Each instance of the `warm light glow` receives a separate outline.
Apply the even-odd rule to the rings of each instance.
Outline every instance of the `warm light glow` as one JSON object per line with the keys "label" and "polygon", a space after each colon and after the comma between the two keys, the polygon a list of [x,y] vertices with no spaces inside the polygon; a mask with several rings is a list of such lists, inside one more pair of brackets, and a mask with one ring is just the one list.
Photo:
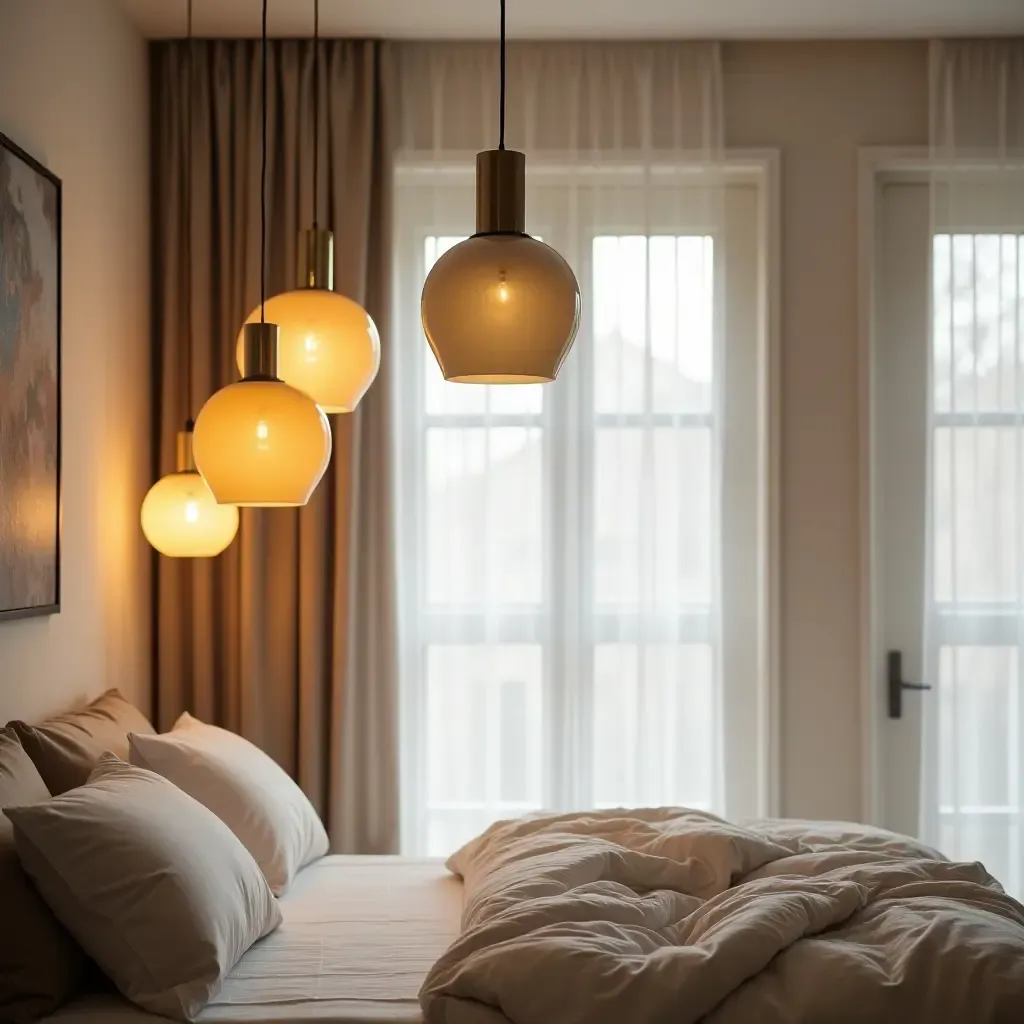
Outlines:
{"label": "warm light glow", "polygon": [[525,234],[484,234],[471,237],[448,250],[436,261],[424,284],[421,307],[423,327],[445,380],[470,383],[534,383],[554,381],[578,330],[581,305],[577,281],[567,263],[553,248]]}
{"label": "warm light glow", "polygon": [[[336,292],[321,288],[302,288],[274,296],[266,301],[265,320],[279,325],[278,356],[278,377],[309,395],[326,413],[352,412],[375,378],[380,364],[380,339],[372,319],[358,303]],[[248,316],[247,324],[260,322],[260,306]],[[240,334],[237,349],[237,359],[240,370],[242,365],[242,340]]]}
{"label": "warm light glow", "polygon": [[196,465],[219,503],[246,506],[296,506],[306,504],[329,463],[332,443],[330,427],[324,413],[306,394],[278,380],[243,380],[219,390],[204,405],[196,421],[193,444]]}
{"label": "warm light glow", "polygon": [[234,506],[218,504],[198,471],[186,471],[168,474],[156,482],[146,495],[141,510],[142,529],[149,543],[160,553],[169,557],[194,558],[216,556],[229,546],[237,533],[239,518],[238,510]]}

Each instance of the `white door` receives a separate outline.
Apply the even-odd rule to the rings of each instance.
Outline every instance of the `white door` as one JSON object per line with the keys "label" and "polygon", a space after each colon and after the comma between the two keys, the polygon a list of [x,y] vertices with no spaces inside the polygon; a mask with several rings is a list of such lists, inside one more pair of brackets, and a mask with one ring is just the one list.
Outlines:
{"label": "white door", "polygon": [[908,175],[879,181],[876,208],[873,296],[872,402],[873,666],[875,689],[874,804],[881,825],[922,837],[956,860],[981,860],[1009,892],[1024,893],[1024,544],[1024,225],[1015,221],[1013,202],[995,202],[1003,185],[994,177],[977,186],[958,182],[956,198]]}

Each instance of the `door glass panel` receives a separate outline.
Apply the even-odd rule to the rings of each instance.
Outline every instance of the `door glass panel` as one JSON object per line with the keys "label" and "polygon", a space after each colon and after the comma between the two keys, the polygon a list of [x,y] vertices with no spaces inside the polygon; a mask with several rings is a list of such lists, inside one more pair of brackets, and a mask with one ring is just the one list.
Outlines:
{"label": "door glass panel", "polygon": [[1022,409],[1024,399],[1024,337],[1021,332],[1024,319],[1024,240],[1017,234],[936,234],[933,243],[933,308],[934,398],[936,412],[966,412]]}
{"label": "door glass panel", "polygon": [[966,603],[1014,600],[1018,599],[1020,542],[1023,535],[1020,483],[1024,478],[1024,435],[1019,427],[934,427],[932,527],[934,593],[937,601]]}

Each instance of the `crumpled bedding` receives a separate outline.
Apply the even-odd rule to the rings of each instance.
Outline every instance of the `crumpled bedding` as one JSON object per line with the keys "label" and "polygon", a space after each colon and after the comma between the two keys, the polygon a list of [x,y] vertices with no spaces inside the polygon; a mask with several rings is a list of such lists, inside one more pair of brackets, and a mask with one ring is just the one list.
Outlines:
{"label": "crumpled bedding", "polygon": [[951,1024],[1024,1024],[1024,907],[1008,896],[980,864],[953,863],[923,844],[879,829],[840,823],[769,821],[733,824],[706,813],[678,808],[535,817],[496,824],[451,857],[447,867],[464,880],[463,931],[430,972],[419,994],[427,1024],[751,1024],[882,1024],[886,1022],[947,1022]]}

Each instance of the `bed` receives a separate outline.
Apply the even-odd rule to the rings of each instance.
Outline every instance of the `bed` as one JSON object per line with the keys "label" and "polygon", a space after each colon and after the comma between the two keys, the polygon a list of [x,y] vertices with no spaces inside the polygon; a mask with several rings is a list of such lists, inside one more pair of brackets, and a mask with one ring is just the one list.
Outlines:
{"label": "bed", "polygon": [[[311,1021],[325,1024],[412,1024],[423,1020],[417,997],[428,970],[458,935],[462,902],[462,885],[439,860],[358,856],[328,856],[303,869],[280,902],[284,920],[279,929],[247,952],[228,977],[218,996],[202,1011],[199,1021],[258,1024]],[[48,1018],[54,1024],[141,1024],[160,1020],[113,994],[82,995]]]}
{"label": "bed", "polygon": [[[1024,1019],[1024,906],[1008,896],[980,864],[954,863],[916,840],[860,824],[766,820],[736,823],[686,808],[623,809],[539,815],[496,823],[445,861],[303,852],[274,901],[264,831],[244,841],[196,796],[188,801],[191,828],[182,829],[183,798],[175,783],[100,751],[119,735],[96,738],[65,795],[57,774],[46,784],[18,738],[1,735],[0,806],[18,827],[54,820],[57,825],[31,839],[33,854],[48,835],[59,883],[43,893],[58,919],[66,889],[90,909],[89,920],[74,918],[88,939],[101,923],[121,942],[113,955],[102,942],[78,946],[58,925],[50,927],[57,954],[38,949],[32,962],[56,984],[38,990],[59,995],[34,1016],[56,1024],[142,1024],[167,1020],[186,985],[203,984],[203,998],[175,1018],[242,1024],[638,1024],[877,1024],[881,1021],[956,1024],[1020,1024]],[[290,827],[298,789],[290,779],[251,787],[252,773],[243,769],[230,776],[244,792],[225,806],[248,808],[243,824],[261,820],[258,807],[283,802],[269,835],[282,841],[305,830]],[[79,994],[88,954],[134,1003],[109,990]],[[9,895],[32,895],[6,830]],[[159,976],[164,959],[175,969],[161,982],[175,999],[157,1004],[135,981]],[[116,724],[128,713],[110,693],[83,714]],[[217,902],[241,878],[253,899],[243,914]],[[217,857],[234,865],[243,846],[251,855],[213,884]],[[214,941],[222,934],[247,936],[229,958]],[[141,971],[125,975],[122,964],[144,948]],[[108,777],[120,782],[116,800],[101,801]],[[83,733],[78,717],[60,737]],[[125,955],[126,917],[135,929]],[[243,931],[258,910],[256,936]],[[225,760],[229,739],[213,744]],[[21,962],[9,943],[8,966]],[[172,878],[165,892],[151,882]],[[82,971],[58,971],[65,960]],[[216,763],[198,776],[208,782]]]}
{"label": "bed", "polygon": [[546,816],[498,823],[453,855],[448,864],[464,879],[463,932],[428,972],[420,996],[427,1024],[830,1024],[1020,1024],[1024,1019],[1024,906],[1008,896],[980,864],[954,863],[915,840],[871,827],[843,823],[760,820],[741,824],[677,807]]}

